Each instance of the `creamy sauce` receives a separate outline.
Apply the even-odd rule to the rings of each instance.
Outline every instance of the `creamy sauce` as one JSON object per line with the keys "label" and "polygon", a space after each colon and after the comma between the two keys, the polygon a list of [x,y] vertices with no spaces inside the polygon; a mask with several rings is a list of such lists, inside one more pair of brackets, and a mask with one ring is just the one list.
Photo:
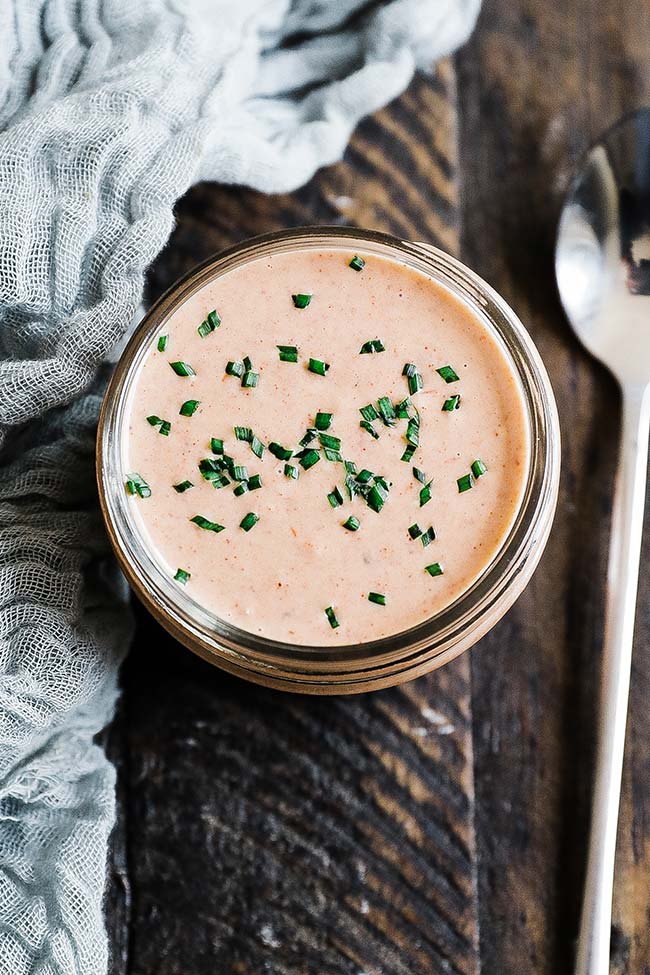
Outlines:
{"label": "creamy sauce", "polygon": [[[190,574],[183,590],[220,619],[266,637],[302,645],[343,645],[370,641],[410,628],[449,605],[483,573],[507,535],[520,503],[529,462],[528,430],[522,391],[503,350],[479,318],[436,282],[391,260],[366,255],[361,272],[348,267],[354,251],[298,251],[259,259],[212,280],[178,308],[161,331],[168,335],[165,351],[159,351],[156,336],[131,389],[124,475],[137,472],[151,488],[150,497],[129,499],[138,525],[158,563],[172,578],[179,568]],[[268,451],[270,441],[294,450],[319,411],[333,414],[327,434],[341,439],[341,456],[391,482],[388,497],[378,513],[362,497],[348,498],[343,463],[327,461],[316,437],[309,446],[319,451],[320,460],[306,471],[295,458],[280,461]],[[378,440],[360,426],[360,409],[386,395],[394,405],[409,395],[404,364],[414,363],[424,386],[410,398],[420,414],[419,443],[411,462],[402,462],[408,420],[399,418],[391,428],[374,419]],[[235,496],[236,481],[216,490],[197,467],[203,458],[219,459],[210,449],[211,438],[223,439],[225,453],[262,479],[262,488]],[[227,361],[242,362],[247,355],[259,379],[257,387],[242,389],[241,380],[224,372]],[[235,426],[249,427],[266,447],[261,460],[232,432]],[[467,491],[459,492],[458,482],[478,459],[488,468]],[[212,308],[220,315],[221,325],[202,338],[196,330]],[[431,481],[431,499],[420,507],[421,484],[412,473],[415,465]],[[276,345],[297,346],[299,362],[281,362]],[[379,338],[386,351],[359,355],[363,343]],[[196,375],[177,376],[169,364],[180,360],[191,365]],[[436,537],[426,546],[407,532],[414,525]],[[324,377],[307,370],[310,357],[330,364]],[[189,520],[198,515],[225,528],[217,534]],[[172,424],[167,437],[146,419],[152,415]],[[450,364],[459,380],[447,384],[436,370]],[[192,416],[178,415],[182,404],[194,398],[200,402]],[[295,308],[292,294],[313,294],[307,308]],[[248,512],[260,517],[248,532],[238,526]],[[345,502],[333,509],[327,496],[337,486]],[[443,403],[459,393],[459,408],[443,412]],[[301,471],[296,481],[284,475],[285,462]],[[352,514],[361,524],[355,532],[342,527]],[[195,486],[179,494],[172,487],[187,479]],[[385,596],[385,606],[368,600],[369,592]],[[331,606],[339,625],[333,629],[325,612]],[[424,568],[437,563],[443,574],[431,575]]]}

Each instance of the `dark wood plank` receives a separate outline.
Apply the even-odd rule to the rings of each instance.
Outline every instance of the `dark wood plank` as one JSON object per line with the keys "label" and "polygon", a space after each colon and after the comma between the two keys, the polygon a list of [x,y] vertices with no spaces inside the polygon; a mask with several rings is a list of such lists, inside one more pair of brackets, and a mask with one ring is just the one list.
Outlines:
{"label": "dark wood plank", "polygon": [[[486,0],[474,39],[458,57],[463,185],[463,256],[509,299],[530,329],[547,364],[561,407],[564,471],[555,530],[534,581],[509,616],[472,657],[473,709],[483,971],[502,975],[570,971],[579,906],[586,837],[609,513],[617,438],[616,391],[612,380],[581,350],[569,332],[556,298],[552,267],[555,228],[562,197],[574,165],[590,140],[621,114],[647,101],[650,84],[650,7],[627,0],[573,0],[559,5],[535,0]],[[647,704],[650,664],[645,648],[650,636],[650,584],[647,571],[642,571],[629,737],[617,867],[613,971],[632,974],[650,971],[650,847],[647,824],[650,820],[649,710]],[[648,532],[643,557],[650,557]]]}
{"label": "dark wood plank", "polygon": [[[129,760],[123,768],[131,906],[128,970],[131,975],[202,975],[214,972],[247,975],[477,975],[479,969],[473,809],[472,744],[468,656],[409,686],[354,698],[312,699],[271,692],[230,678],[181,649],[140,610],[138,641],[125,670],[124,721]],[[272,229],[306,223],[352,223],[458,248],[458,214],[454,71],[446,62],[432,79],[419,79],[405,97],[361,126],[342,164],[328,169],[296,194],[270,198],[252,192],[201,185],[180,202],[173,240],[152,271],[149,289],[154,296],[194,263],[233,241]]]}

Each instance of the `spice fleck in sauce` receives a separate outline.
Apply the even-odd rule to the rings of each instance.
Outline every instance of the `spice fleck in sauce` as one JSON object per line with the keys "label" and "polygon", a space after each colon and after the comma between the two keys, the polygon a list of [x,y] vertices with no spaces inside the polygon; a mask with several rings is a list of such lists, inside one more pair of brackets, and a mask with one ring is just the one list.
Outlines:
{"label": "spice fleck in sauce", "polygon": [[508,534],[520,502],[530,459],[524,402],[517,379],[501,347],[480,319],[438,283],[394,260],[334,250],[300,251],[254,260],[211,281],[175,310],[157,337],[131,387],[124,479],[134,514],[155,558],[184,591],[221,619],[258,635],[301,645],[355,644],[385,637],[420,623],[453,602],[481,575]]}

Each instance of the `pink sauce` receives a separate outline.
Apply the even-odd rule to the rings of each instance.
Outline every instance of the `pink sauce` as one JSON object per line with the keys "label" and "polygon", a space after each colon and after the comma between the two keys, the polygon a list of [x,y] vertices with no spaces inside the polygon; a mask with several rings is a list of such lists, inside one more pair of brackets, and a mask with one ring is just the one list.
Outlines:
{"label": "pink sauce", "polygon": [[[409,628],[448,606],[482,574],[507,536],[520,503],[529,462],[529,443],[524,401],[517,379],[502,349],[478,317],[436,282],[391,260],[368,256],[361,272],[349,267],[353,252],[330,250],[296,252],[259,259],[211,281],[175,311],[162,331],[169,336],[163,353],[155,340],[131,389],[125,475],[136,471],[151,488],[151,497],[130,499],[139,526],[159,564],[173,577],[179,568],[190,574],[182,589],[220,619],[269,638],[302,645],[342,645],[371,641]],[[299,452],[299,442],[319,411],[334,414],[327,434],[341,438],[341,455],[392,483],[379,513],[361,497],[347,498],[344,464],[327,460],[316,436],[312,444],[321,459],[306,471],[295,457],[286,462],[268,452],[272,441]],[[424,387],[410,398],[420,415],[419,444],[411,462],[402,462],[408,420],[399,418],[391,428],[374,419],[377,441],[360,426],[361,408],[387,395],[394,405],[409,395],[403,364],[415,363]],[[236,480],[218,490],[200,474],[198,464],[203,458],[219,459],[210,449],[211,438],[223,439],[225,453],[262,479],[262,487],[235,497]],[[242,388],[239,378],[224,374],[228,360],[240,362],[247,355],[260,379],[256,388]],[[266,447],[261,460],[233,433],[234,425],[249,427]],[[196,330],[212,308],[221,316],[220,327],[201,338]],[[421,484],[412,473],[414,465],[431,479],[431,499],[420,507]],[[467,476],[478,459],[488,470],[460,493],[457,479]],[[298,346],[299,363],[280,361],[277,345]],[[324,377],[308,371],[309,356],[331,364]],[[195,376],[176,376],[169,363],[180,360],[193,366]],[[218,534],[190,521],[196,514],[225,527]],[[386,351],[359,355],[362,344],[380,338]],[[167,437],[146,420],[152,414],[172,424]],[[426,546],[407,529],[435,530],[435,539]],[[192,417],[179,415],[181,405],[192,398],[200,402]],[[436,370],[450,364],[459,380],[447,384]],[[308,308],[294,308],[291,295],[313,294]],[[238,526],[248,512],[260,517],[248,533]],[[327,496],[337,486],[345,502],[333,509]],[[443,412],[443,403],[460,393],[460,407]],[[300,470],[297,481],[284,476],[285,462]],[[361,523],[355,532],[342,527],[351,514]],[[172,487],[187,479],[195,486],[179,494]],[[331,606],[340,625],[333,629],[325,612]],[[368,600],[370,592],[385,596],[385,606]],[[430,575],[425,567],[439,564],[443,574]]]}

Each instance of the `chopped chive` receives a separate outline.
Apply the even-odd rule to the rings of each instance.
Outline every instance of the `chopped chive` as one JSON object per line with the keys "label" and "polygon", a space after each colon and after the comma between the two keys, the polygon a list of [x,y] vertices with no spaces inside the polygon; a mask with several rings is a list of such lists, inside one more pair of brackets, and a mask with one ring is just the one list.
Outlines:
{"label": "chopped chive", "polygon": [[320,455],[318,451],[308,448],[300,459],[300,464],[304,470],[307,470],[316,464],[320,459]]}
{"label": "chopped chive", "polygon": [[248,512],[250,513],[246,514],[240,523],[239,527],[247,533],[259,520],[259,515],[253,512]]}
{"label": "chopped chive", "polygon": [[242,481],[233,491],[234,496],[241,496],[249,491],[249,481]]}
{"label": "chopped chive", "polygon": [[325,447],[322,449],[326,459],[331,462],[341,463],[343,460],[341,453],[337,450]]}
{"label": "chopped chive", "polygon": [[350,516],[343,524],[344,528],[350,531],[355,532],[359,529],[360,523],[358,519],[354,516]]}
{"label": "chopped chive", "polygon": [[413,467],[412,470],[414,478],[422,484],[426,484],[426,476],[423,471],[416,467]]}
{"label": "chopped chive", "polygon": [[330,367],[330,364],[310,357],[308,365],[308,370],[311,372],[321,376],[325,376]]}
{"label": "chopped chive", "polygon": [[388,492],[385,488],[382,483],[377,480],[368,493],[367,499],[367,503],[370,508],[376,512],[380,512],[388,496]]}
{"label": "chopped chive", "polygon": [[258,473],[248,479],[248,486],[250,491],[256,490],[262,487],[262,482],[261,477]]}
{"label": "chopped chive", "polygon": [[457,479],[458,491],[460,493],[464,493],[464,492],[473,488],[475,482],[473,474],[469,473]]}
{"label": "chopped chive", "polygon": [[372,592],[368,592],[368,600],[373,603],[379,605],[386,606],[386,596],[383,594]]}
{"label": "chopped chive", "polygon": [[210,448],[213,453],[217,455],[224,455],[224,441],[219,438],[211,438],[210,443]]}
{"label": "chopped chive", "polygon": [[191,365],[182,361],[169,362],[169,364],[175,374],[181,377],[187,377],[197,375]]}
{"label": "chopped chive", "polygon": [[424,506],[431,498],[431,488],[432,480],[425,484],[420,491],[419,497],[420,507]]}
{"label": "chopped chive", "polygon": [[408,421],[405,437],[409,445],[416,448],[419,444],[419,418],[410,417]]}
{"label": "chopped chive", "polygon": [[361,483],[366,483],[371,480],[374,476],[372,472],[364,468],[356,475],[356,479]]}
{"label": "chopped chive", "polygon": [[188,490],[194,486],[192,482],[188,480],[185,480],[181,482],[173,485],[173,489],[178,493],[183,493]]}
{"label": "chopped chive", "polygon": [[410,462],[414,456],[416,448],[412,445],[408,445],[404,451],[400,459],[405,462]]}
{"label": "chopped chive", "polygon": [[160,425],[159,429],[159,433],[164,436],[168,436],[171,429],[171,423],[168,421],[163,421]]}
{"label": "chopped chive", "polygon": [[223,468],[221,460],[213,458],[204,458],[200,460],[198,465],[199,469],[203,475],[207,480],[212,475],[220,474]]}
{"label": "chopped chive", "polygon": [[380,339],[375,339],[364,342],[360,349],[359,354],[368,354],[377,353],[385,351],[385,347]]}
{"label": "chopped chive", "polygon": [[201,515],[197,515],[189,519],[189,520],[203,530],[210,531],[216,533],[223,531],[225,526],[223,526],[206,518]]}
{"label": "chopped chive", "polygon": [[285,464],[284,469],[284,475],[290,479],[298,479],[299,475],[299,471],[297,467],[289,464]]}
{"label": "chopped chive", "polygon": [[459,377],[455,371],[450,365],[447,365],[436,369],[436,371],[446,383],[451,383],[459,381]]}
{"label": "chopped chive", "polygon": [[293,455],[293,451],[283,446],[276,442],[271,442],[268,446],[270,453],[280,460],[289,460]]}
{"label": "chopped chive", "polygon": [[221,323],[221,320],[216,310],[212,310],[206,317],[206,318],[197,329],[199,336],[203,338],[218,328]]}
{"label": "chopped chive", "polygon": [[379,475],[374,475],[375,482],[380,485],[388,492],[390,488],[391,483],[386,480],[383,476]]}
{"label": "chopped chive", "polygon": [[375,430],[371,423],[363,419],[360,423],[360,427],[367,431],[375,440],[379,440],[379,434]]}
{"label": "chopped chive", "polygon": [[319,432],[319,441],[322,447],[334,450],[339,450],[341,446],[341,440],[337,437],[323,432]]}
{"label": "chopped chive", "polygon": [[246,442],[251,443],[253,436],[253,432],[250,427],[236,426],[233,428],[235,436],[237,440]]}
{"label": "chopped chive", "polygon": [[408,533],[413,541],[422,535],[422,531],[416,523],[415,523],[408,528]]}
{"label": "chopped chive", "polygon": [[244,388],[253,388],[257,387],[259,379],[259,374],[249,369],[243,375],[241,381],[241,386]]}
{"label": "chopped chive", "polygon": [[163,422],[161,418],[156,415],[149,415],[146,419],[149,424],[153,426],[159,426]]}
{"label": "chopped chive", "polygon": [[443,570],[441,565],[438,561],[425,567],[425,571],[431,576],[439,576],[443,574]]}
{"label": "chopped chive", "polygon": [[425,532],[421,534],[420,539],[422,543],[423,547],[427,547],[436,538],[435,531],[431,525]]}
{"label": "chopped chive", "polygon": [[169,337],[168,334],[163,334],[158,337],[157,348],[159,352],[164,352],[167,347]]}
{"label": "chopped chive", "polygon": [[387,426],[394,426],[396,414],[392,403],[389,397],[384,396],[379,398],[378,402],[378,406],[382,421]]}
{"label": "chopped chive", "polygon": [[315,429],[319,431],[324,431],[328,430],[331,424],[332,414],[318,411],[316,415],[315,420]]}
{"label": "chopped chive", "polygon": [[253,435],[250,444],[251,451],[260,459],[262,459],[265,449],[264,444],[260,441],[256,435]]}
{"label": "chopped chive", "polygon": [[294,306],[298,309],[303,309],[307,307],[310,303],[313,296],[312,294],[304,294],[300,293],[291,295]]}
{"label": "chopped chive", "polygon": [[277,345],[276,347],[279,352],[279,360],[283,362],[298,363],[298,350],[296,346],[282,345]]}
{"label": "chopped chive", "polygon": [[332,508],[335,508],[342,505],[344,500],[337,485],[327,496],[329,502]]}
{"label": "chopped chive", "polygon": [[365,266],[365,260],[356,254],[349,263],[349,267],[357,271],[361,271]]}
{"label": "chopped chive", "polygon": [[242,363],[238,361],[228,361],[225,368],[226,375],[234,376],[241,379],[244,373],[244,367]]}
{"label": "chopped chive", "polygon": [[411,400],[407,397],[399,403],[394,406],[396,416],[401,419],[408,419],[410,414],[409,413],[409,409],[411,406]]}
{"label": "chopped chive", "polygon": [[252,368],[252,362],[250,358],[251,357],[246,356],[243,358],[243,362],[244,370],[249,372]]}
{"label": "chopped chive", "polygon": [[244,465],[233,465],[230,470],[233,480],[238,481],[246,481],[249,479],[248,474],[248,468]]}
{"label": "chopped chive", "polygon": [[412,395],[418,392],[423,386],[423,380],[415,365],[411,363],[406,363],[401,374],[407,377],[409,389],[409,393]]}
{"label": "chopped chive", "polygon": [[305,447],[311,444],[314,439],[318,434],[318,429],[309,427],[302,438],[299,442],[301,447]]}
{"label": "chopped chive", "polygon": [[362,416],[367,422],[371,422],[379,418],[379,414],[373,404],[369,404],[361,409],[360,407],[360,412]]}
{"label": "chopped chive", "polygon": [[487,468],[485,464],[480,459],[476,459],[471,465],[471,469],[473,474],[475,478],[478,478],[487,472]]}
{"label": "chopped chive", "polygon": [[210,476],[208,479],[213,487],[216,489],[220,489],[227,486],[231,483],[229,478],[224,474],[220,474],[215,476]]}
{"label": "chopped chive", "polygon": [[330,624],[331,628],[335,629],[340,625],[335,613],[334,609],[330,606],[325,609],[325,613]]}
{"label": "chopped chive", "polygon": [[190,573],[185,570],[178,568],[174,576],[174,580],[179,582],[185,586],[191,577],[191,573]]}
{"label": "chopped chive", "polygon": [[187,417],[191,417],[195,413],[197,409],[200,404],[200,401],[192,399],[183,403],[179,411],[179,415]]}
{"label": "chopped chive", "polygon": [[144,479],[137,473],[131,473],[128,478],[125,485],[127,492],[131,495],[137,495],[143,499],[151,496],[151,489]]}
{"label": "chopped chive", "polygon": [[346,460],[344,464],[347,474],[356,474],[357,470],[356,465],[354,461]]}
{"label": "chopped chive", "polygon": [[451,397],[445,400],[442,407],[442,412],[450,412],[460,408],[461,398],[460,394],[456,394]]}

